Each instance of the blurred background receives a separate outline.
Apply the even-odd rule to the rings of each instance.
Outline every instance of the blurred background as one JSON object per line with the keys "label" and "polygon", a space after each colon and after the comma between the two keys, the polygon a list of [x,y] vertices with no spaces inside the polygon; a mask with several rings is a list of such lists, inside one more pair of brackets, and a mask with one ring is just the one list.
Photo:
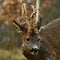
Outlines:
{"label": "blurred background", "polygon": [[[22,39],[20,35],[20,34],[17,33],[16,28],[13,24],[12,20],[16,19],[16,18],[21,16],[21,7],[24,2],[27,4],[27,8],[29,13],[28,15],[28,17],[31,11],[29,10],[32,10],[28,7],[31,5],[34,5],[36,8],[36,0],[0,0],[0,60],[25,60],[27,59],[23,56],[21,52],[22,52],[21,49],[22,40],[20,39]],[[41,17],[43,21],[43,25],[44,25],[55,19],[60,18],[60,0],[40,0],[40,17]]]}

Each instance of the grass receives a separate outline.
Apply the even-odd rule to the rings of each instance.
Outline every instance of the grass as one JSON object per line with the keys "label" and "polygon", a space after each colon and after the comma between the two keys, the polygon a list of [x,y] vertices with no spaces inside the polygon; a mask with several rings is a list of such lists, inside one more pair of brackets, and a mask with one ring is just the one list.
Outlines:
{"label": "grass", "polygon": [[26,59],[22,54],[21,50],[19,49],[12,50],[8,50],[0,49],[0,60],[26,60]]}

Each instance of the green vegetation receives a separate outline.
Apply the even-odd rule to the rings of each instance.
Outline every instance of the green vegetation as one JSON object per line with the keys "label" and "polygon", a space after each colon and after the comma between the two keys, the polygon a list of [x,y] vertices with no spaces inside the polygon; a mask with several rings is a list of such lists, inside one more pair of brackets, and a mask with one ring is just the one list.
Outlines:
{"label": "green vegetation", "polygon": [[26,60],[26,59],[22,54],[20,49],[10,50],[8,50],[0,49],[0,60]]}

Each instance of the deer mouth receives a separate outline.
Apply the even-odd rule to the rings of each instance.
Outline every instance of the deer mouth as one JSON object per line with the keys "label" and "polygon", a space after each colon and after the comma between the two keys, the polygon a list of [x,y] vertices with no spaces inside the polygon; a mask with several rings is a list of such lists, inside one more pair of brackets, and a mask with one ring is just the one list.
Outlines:
{"label": "deer mouth", "polygon": [[37,55],[39,53],[34,51],[30,53],[33,55]]}
{"label": "deer mouth", "polygon": [[32,48],[31,53],[33,55],[37,55],[39,51],[40,50],[33,50]]}

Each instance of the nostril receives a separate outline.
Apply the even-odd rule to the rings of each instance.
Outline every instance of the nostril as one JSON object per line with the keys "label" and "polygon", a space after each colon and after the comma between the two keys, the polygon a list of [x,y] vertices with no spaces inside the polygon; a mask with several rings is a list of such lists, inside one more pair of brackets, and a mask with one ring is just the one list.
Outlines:
{"label": "nostril", "polygon": [[31,52],[32,52],[36,53],[40,50],[36,48],[32,48]]}
{"label": "nostril", "polygon": [[38,51],[38,49],[36,48],[33,50]]}

